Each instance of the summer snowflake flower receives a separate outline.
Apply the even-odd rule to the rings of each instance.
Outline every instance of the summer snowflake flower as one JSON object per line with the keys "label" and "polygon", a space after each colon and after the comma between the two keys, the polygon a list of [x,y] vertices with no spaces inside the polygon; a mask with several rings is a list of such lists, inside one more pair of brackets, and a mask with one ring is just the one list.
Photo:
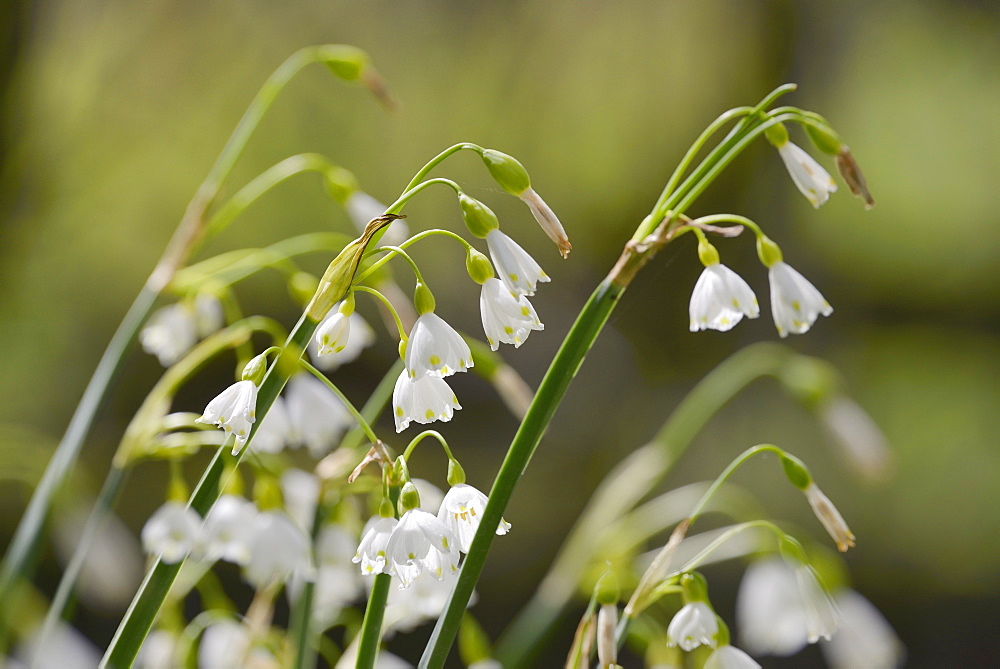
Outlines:
{"label": "summer snowflake flower", "polygon": [[749,318],[757,318],[760,314],[757,298],[747,283],[736,273],[720,263],[714,263],[705,267],[696,284],[691,296],[689,308],[690,328],[692,332],[708,329],[727,331],[734,327],[745,315]]}
{"label": "summer snowflake flower", "polygon": [[776,327],[780,336],[785,337],[790,333],[799,334],[806,333],[820,315],[827,316],[833,312],[833,308],[813,285],[799,273],[782,260],[770,265],[769,273],[772,313]]}
{"label": "summer snowflake flower", "polygon": [[828,172],[815,161],[808,153],[792,142],[788,141],[778,148],[779,154],[796,186],[816,209],[827,201],[830,194],[837,190],[837,185]]}
{"label": "summer snowflake flower", "polygon": [[839,614],[830,597],[819,582],[813,569],[807,565],[801,564],[795,568],[795,575],[804,606],[807,637],[808,643],[815,643],[821,638],[829,641],[839,626]]}
{"label": "summer snowflake flower", "polygon": [[188,307],[180,302],[160,308],[151,315],[138,337],[145,352],[156,355],[162,366],[168,367],[178,361],[197,341],[197,330],[195,321]]}
{"label": "summer snowflake flower", "polygon": [[433,312],[427,312],[418,317],[412,328],[406,348],[406,368],[412,377],[427,375],[442,377],[465,371],[474,364],[470,349],[460,334]]}
{"label": "summer snowflake flower", "polygon": [[808,486],[803,490],[812,509],[828,533],[834,540],[840,552],[845,552],[851,547],[855,547],[855,537],[847,525],[839,511],[814,482],[810,482]]}
{"label": "summer snowflake flower", "polygon": [[353,419],[339,398],[321,381],[308,373],[300,373],[290,379],[285,392],[286,404],[291,429],[289,441],[293,444],[306,446],[313,457],[320,458],[332,449],[342,434],[353,425]]}
{"label": "summer snowflake flower", "polygon": [[241,449],[248,439],[252,424],[255,420],[255,408],[258,390],[257,386],[251,380],[243,380],[233,384],[209,402],[202,416],[198,418],[196,422],[214,424],[223,429],[227,435],[232,434],[236,437],[233,449],[234,455]]}
{"label": "summer snowflake flower", "polygon": [[364,533],[356,554],[352,560],[355,564],[360,563],[362,574],[367,576],[386,572],[386,549],[392,533],[398,523],[395,518],[380,517],[373,522],[369,521],[369,526]]}
{"label": "summer snowflake flower", "polygon": [[[488,500],[486,495],[474,487],[466,484],[458,484],[449,489],[442,502],[437,516],[454,535],[458,541],[458,549],[464,553],[468,553],[474,536],[477,530]],[[504,535],[510,530],[511,524],[502,519],[496,531],[497,535]]]}
{"label": "summer snowflake flower", "polygon": [[567,258],[572,247],[561,223],[556,215],[547,204],[530,186],[518,196],[529,208],[534,217],[551,241],[556,244],[562,257]]}
{"label": "summer snowflake flower", "polygon": [[845,588],[837,592],[834,599],[841,616],[841,627],[831,640],[820,645],[828,665],[836,669],[851,669],[855,667],[901,667],[905,656],[905,648],[890,624],[874,605],[856,591]]}
{"label": "summer snowflake flower", "polygon": [[318,343],[318,356],[322,356],[341,352],[345,349],[350,337],[350,316],[337,311],[325,319],[316,329],[315,338]]}
{"label": "summer snowflake flower", "polygon": [[679,645],[684,651],[690,651],[702,644],[714,647],[716,644],[715,637],[719,630],[716,614],[705,602],[696,601],[684,605],[671,621],[668,627],[668,645],[673,646]]}
{"label": "summer snowflake flower", "polygon": [[316,367],[324,371],[331,371],[342,365],[347,364],[355,360],[365,348],[372,345],[376,339],[374,331],[364,318],[356,311],[350,314],[344,327],[349,330],[349,337],[343,336],[341,342],[344,346],[338,351],[334,350],[322,352],[319,336],[322,329],[328,327],[328,323],[339,315],[339,308],[341,303],[337,303],[326,318],[317,328],[317,333],[310,341],[308,345],[309,354]]}
{"label": "summer snowflake flower", "polygon": [[412,378],[405,368],[398,377],[393,393],[393,409],[397,433],[402,432],[413,421],[424,424],[436,421],[450,421],[456,409],[461,409],[456,396],[445,380],[439,377],[428,375]]}
{"label": "summer snowflake flower", "polygon": [[517,295],[506,287],[499,279],[491,278],[483,282],[480,302],[483,327],[492,350],[496,351],[501,343],[514,344],[517,348],[526,340],[532,330],[543,330],[544,328],[531,304],[524,295]]}
{"label": "summer snowflake flower", "polygon": [[393,530],[385,549],[386,557],[392,572],[400,578],[402,588],[406,588],[418,575],[426,570],[440,580],[444,574],[457,568],[458,556],[454,534],[434,515],[420,509],[413,509],[406,512]]}
{"label": "summer snowflake flower", "polygon": [[167,501],[148,520],[141,533],[141,538],[144,549],[149,553],[155,555],[159,554],[163,562],[170,564],[180,562],[190,553],[199,535],[202,520],[195,511],[181,502]]}
{"label": "summer snowflake flower", "polygon": [[242,497],[231,495],[222,495],[213,506],[203,524],[199,544],[199,552],[203,558],[213,562],[220,559],[245,566],[250,560],[250,542],[253,535],[253,523],[257,514],[255,505]]}
{"label": "summer snowflake flower", "polygon": [[252,538],[250,542],[250,559],[245,568],[245,578],[256,587],[260,587],[274,580],[287,581],[294,573],[308,571],[310,567],[310,555],[311,547],[309,538],[292,520],[282,513],[274,511],[267,511],[258,514],[252,525]]}
{"label": "summer snowflake flower", "polygon": [[760,669],[761,665],[755,661],[743,651],[728,644],[720,647],[713,651],[704,664],[704,669]]}
{"label": "summer snowflake flower", "polygon": [[537,282],[547,282],[551,280],[532,257],[513,240],[498,229],[493,229],[486,235],[486,239],[490,255],[503,283],[509,290],[517,295],[534,295]]}

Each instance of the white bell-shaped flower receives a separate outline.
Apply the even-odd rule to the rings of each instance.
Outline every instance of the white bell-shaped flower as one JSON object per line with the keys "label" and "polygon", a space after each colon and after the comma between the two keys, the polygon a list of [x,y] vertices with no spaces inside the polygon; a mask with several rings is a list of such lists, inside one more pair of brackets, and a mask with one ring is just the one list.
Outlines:
{"label": "white bell-shaped flower", "polygon": [[392,572],[399,577],[403,588],[408,587],[415,577],[426,570],[439,579],[449,570],[446,566],[457,565],[458,557],[455,538],[451,531],[434,515],[420,509],[411,509],[404,514],[392,532],[385,550],[388,563]]}
{"label": "white bell-shaped flower", "polygon": [[845,588],[834,594],[834,601],[841,616],[841,625],[834,637],[820,645],[828,665],[834,669],[851,669],[857,667],[879,667],[892,668],[904,666],[905,648],[890,624],[876,607],[858,592]]}
{"label": "white bell-shaped flower", "polygon": [[307,373],[300,373],[290,379],[285,390],[286,406],[291,427],[291,443],[306,446],[313,457],[320,458],[331,450],[345,431],[353,425],[353,419],[339,398],[320,380]]}
{"label": "white bell-shaped flower", "polygon": [[838,628],[840,616],[832,600],[820,583],[813,569],[807,565],[801,563],[794,570],[804,608],[807,637],[808,643],[815,643],[821,638],[830,640]]}
{"label": "white bell-shaped flower", "polygon": [[780,337],[786,337],[789,333],[802,334],[809,330],[819,315],[827,316],[833,312],[833,308],[813,285],[799,273],[782,260],[770,265],[769,274],[772,314]]}
{"label": "white bell-shaped flower", "polygon": [[474,364],[470,348],[459,333],[433,312],[427,312],[418,317],[412,328],[406,347],[405,364],[412,378],[427,375],[442,377],[465,371]]}
{"label": "white bell-shaped flower", "polygon": [[350,316],[336,311],[324,320],[317,328],[314,336],[318,346],[317,353],[320,357],[341,352],[345,349],[350,337]]}
{"label": "white bell-shaped flower", "polygon": [[747,653],[733,646],[726,644],[715,649],[705,662],[704,669],[761,669],[761,665],[751,658]]}
{"label": "white bell-shaped flower", "polygon": [[759,306],[756,296],[748,284],[738,274],[718,262],[705,267],[696,284],[692,293],[689,306],[690,328],[692,332],[708,329],[727,331],[734,327],[745,316],[756,319],[759,315]]}
{"label": "white bell-shaped flower", "polygon": [[838,509],[814,482],[810,482],[803,491],[813,511],[841,552],[845,552],[851,547],[855,547],[855,537],[844,520]]}
{"label": "white bell-shaped flower", "polygon": [[445,380],[439,377],[427,375],[413,378],[405,368],[398,378],[393,391],[393,409],[397,434],[407,428],[412,420],[423,425],[436,421],[450,421],[456,409],[461,409],[456,396]]}
{"label": "white bell-shaped flower", "polygon": [[183,303],[175,303],[157,309],[149,318],[139,335],[139,341],[146,352],[157,356],[161,366],[168,367],[176,362],[197,343],[198,334],[196,321],[189,307]]}
{"label": "white bell-shaped flower", "polygon": [[145,551],[153,555],[159,554],[163,562],[173,564],[181,561],[191,552],[200,533],[201,519],[197,512],[180,502],[167,501],[147,521],[141,533],[141,539]]}
{"label": "white bell-shaped flower", "polygon": [[237,453],[247,441],[252,424],[255,420],[255,411],[258,389],[253,381],[243,380],[233,384],[208,403],[203,415],[195,422],[214,424],[223,429],[227,435],[232,434],[236,436],[233,453]]}
{"label": "white bell-shaped flower", "polygon": [[778,148],[779,154],[796,186],[816,209],[827,201],[830,194],[837,190],[837,185],[828,172],[813,159],[808,153],[792,142],[788,141]]}
{"label": "white bell-shaped flower", "polygon": [[[464,553],[468,553],[473,539],[488,501],[487,496],[473,486],[462,483],[451,487],[446,494],[440,506],[437,516],[455,536],[458,542],[458,549]],[[496,530],[496,535],[504,535],[510,530],[511,524],[502,519]]]}
{"label": "white bell-shaped flower", "polygon": [[251,445],[251,449],[256,452],[269,453],[279,453],[284,449],[292,433],[291,425],[284,400],[279,396],[274,401],[258,427]]}
{"label": "white bell-shaped flower", "polygon": [[250,544],[251,557],[244,570],[245,579],[256,587],[261,587],[274,580],[287,581],[294,572],[304,572],[310,570],[310,556],[311,546],[309,537],[285,514],[275,511],[266,511],[258,514],[253,524],[253,534]]}
{"label": "white bell-shaped flower", "polygon": [[492,350],[496,351],[501,343],[514,344],[517,348],[526,340],[532,330],[543,330],[544,327],[526,296],[516,294],[497,278],[490,278],[482,284],[480,305],[483,328]]}
{"label": "white bell-shaped flower", "polygon": [[317,328],[317,335],[310,339],[308,346],[309,355],[316,367],[324,371],[332,371],[340,366],[355,361],[365,348],[371,346],[376,340],[375,332],[363,317],[356,311],[350,314],[346,320],[345,330],[349,330],[349,336],[343,336],[340,341],[344,346],[338,350],[320,352],[321,346],[318,336],[321,331],[329,322],[338,317],[340,303],[336,304],[326,318]]}
{"label": "white bell-shaped flower", "polygon": [[360,563],[361,573],[366,576],[382,573],[388,573],[386,548],[393,531],[398,523],[397,519],[390,517],[376,517],[370,520],[362,534],[362,538],[352,562],[356,564]]}
{"label": "white bell-shaped flower", "polygon": [[203,524],[198,547],[199,557],[209,561],[223,560],[244,566],[251,560],[251,541],[254,535],[254,523],[257,513],[255,505],[244,498],[233,495],[222,495],[213,506]]}
{"label": "white bell-shaped flower", "polygon": [[719,631],[718,623],[715,613],[707,603],[700,601],[695,601],[684,605],[672,619],[667,630],[669,646],[679,646],[685,651],[690,651],[702,644],[713,647],[717,644],[715,638]]}
{"label": "white bell-shaped flower", "polygon": [[508,236],[503,233],[498,229],[492,229],[486,236],[489,252],[500,278],[510,291],[518,295],[534,295],[537,282],[548,282],[550,279],[535,260],[521,247]]}
{"label": "white bell-shaped flower", "polygon": [[530,187],[521,193],[519,197],[529,208],[534,217],[551,241],[556,244],[562,257],[567,258],[572,248],[567,235],[557,216],[544,200]]}

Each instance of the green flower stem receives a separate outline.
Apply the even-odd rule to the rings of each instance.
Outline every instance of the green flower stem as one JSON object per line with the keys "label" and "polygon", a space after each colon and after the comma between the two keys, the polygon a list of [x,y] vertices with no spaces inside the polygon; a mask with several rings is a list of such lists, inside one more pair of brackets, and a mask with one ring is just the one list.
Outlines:
{"label": "green flower stem", "polygon": [[419,667],[442,667],[459,627],[465,609],[485,562],[487,553],[508,502],[559,403],[626,287],[607,277],[597,288],[584,307],[556,355],[540,385],[534,399],[515,436],[495,480],[477,532],[445,611],[439,619],[420,661]]}
{"label": "green flower stem", "polygon": [[300,359],[300,365],[309,372],[321,381],[337,396],[373,444],[379,441],[372,428],[366,419],[346,396],[325,374],[303,359]]}
{"label": "green flower stem", "polygon": [[697,218],[690,222],[693,224],[712,225],[720,223],[735,223],[746,227],[753,231],[756,237],[763,236],[763,231],[755,222],[748,218],[743,216],[731,214],[717,214]]}
{"label": "green flower stem", "polygon": [[440,184],[446,185],[454,190],[458,195],[462,192],[460,186],[452,180],[445,178],[435,178],[420,182],[415,185],[409,185],[400,197],[387,208],[386,214],[399,214],[405,204],[417,194],[431,185]]}
{"label": "green flower stem", "polygon": [[[314,603],[315,580],[307,580],[304,585],[303,592],[295,603],[290,624],[290,636],[295,644],[294,669],[309,669],[315,666],[317,649],[322,642],[321,630],[314,630],[312,624],[312,607]],[[388,370],[361,410],[361,414],[368,423],[375,422],[389,404],[396,379],[403,369],[403,361],[397,360],[395,364]],[[365,432],[359,425],[344,435],[339,448],[355,449],[365,441]],[[312,527],[312,538],[314,543],[325,521],[326,511],[322,503],[317,504]]]}
{"label": "green flower stem", "polygon": [[309,172],[325,173],[336,168],[326,157],[318,154],[306,153],[288,157],[264,171],[243,187],[207,219],[202,236],[202,240],[210,238],[223,230],[254,202],[273,188],[293,176]]}
{"label": "green flower stem", "polygon": [[361,629],[356,664],[356,669],[371,669],[374,665],[378,652],[385,607],[391,583],[391,575],[384,573],[380,573],[374,577],[369,599]]}
{"label": "green flower stem", "polygon": [[770,529],[780,541],[789,536],[772,522],[764,520],[755,520],[739,524],[724,532],[678,570],[672,572],[671,576],[675,576],[698,568],[716,549],[737,535],[750,529],[759,528]]}
{"label": "green flower stem", "polygon": [[473,246],[460,236],[450,231],[441,229],[432,229],[417,234],[411,237],[402,243],[397,247],[382,247],[374,249],[370,252],[372,254],[388,250],[393,252],[388,253],[377,261],[368,266],[356,277],[355,282],[361,282],[388,262],[396,253],[393,249],[405,249],[419,241],[434,235],[439,235],[451,238],[459,242],[467,252]]}
{"label": "green flower stem", "polygon": [[455,459],[444,437],[438,432],[434,430],[427,430],[415,436],[404,450],[403,459],[407,461],[418,444],[424,439],[428,437],[434,437],[442,447],[450,461]]}
{"label": "green flower stem", "polygon": [[[197,246],[205,215],[261,118],[290,79],[305,66],[329,58],[330,47],[307,47],[292,55],[268,78],[244,114],[188,206],[164,253],[113,336],[85,390],[67,429],[31,498],[0,565],[0,610],[14,610],[9,598],[17,579],[30,577],[45,519],[54,496],[71,470],[108,392],[118,375],[123,360],[143,323],[150,313],[157,298]],[[0,632],[0,648],[5,647],[6,625]]]}
{"label": "green flower stem", "polygon": [[701,380],[675,409],[652,440],[622,460],[599,485],[533,596],[500,637],[496,647],[496,657],[505,667],[529,666],[531,656],[576,593],[577,586],[599,547],[594,540],[604,529],[619,519],[662,480],[711,418],[737,394],[756,379],[776,375],[799,356],[783,345],[768,342],[756,344],[741,350],[723,362]]}
{"label": "green flower stem", "polygon": [[418,171],[404,190],[409,191],[422,181],[431,170],[451,155],[462,150],[472,150],[478,152],[482,152],[482,147],[468,142],[462,142],[454,145],[446,149],[433,158]]}
{"label": "green flower stem", "polygon": [[771,452],[782,456],[786,455],[785,451],[773,445],[763,444],[749,448],[732,461],[727,467],[715,480],[696,505],[688,517],[691,524],[696,520],[711,498],[725,481],[741,466],[753,457],[761,453]]}
{"label": "green flower stem", "polygon": [[396,326],[398,334],[401,340],[405,340],[407,335],[405,328],[396,310],[392,304],[382,293],[375,289],[365,286],[355,285],[353,290],[362,292],[373,295],[385,305],[388,312],[392,317]]}
{"label": "green flower stem", "polygon": [[[277,360],[272,364],[259,388],[256,409],[257,416],[245,447],[235,456],[231,455],[229,447],[225,445],[218,450],[195,489],[188,505],[204,518],[221,493],[219,482],[224,470],[235,468],[249,450],[254,435],[291,374],[297,370],[302,353],[318,325],[316,321],[303,315],[297,323]],[[158,559],[147,574],[116,632],[101,663],[101,667],[127,667],[131,665],[183,563],[167,564]]]}
{"label": "green flower stem", "polygon": [[[108,390],[120,372],[122,363],[135,339],[136,334],[150,312],[158,293],[147,286],[142,289],[113,336],[84,392],[65,433],[34,492],[9,545],[0,568],[0,611],[14,611],[17,607],[12,598],[18,578],[30,578],[34,570],[34,565],[45,520],[53,498],[72,469],[94,420],[104,403]],[[4,638],[8,628],[5,624],[0,632],[0,648],[5,647]]]}
{"label": "green flower stem", "polygon": [[[372,250],[370,253],[389,252],[384,259],[379,260],[385,260],[397,255],[403,258],[411,268],[418,283],[424,283],[421,272],[413,259],[404,251],[401,248],[393,246],[381,246]],[[376,263],[374,266],[379,266],[379,263]]]}

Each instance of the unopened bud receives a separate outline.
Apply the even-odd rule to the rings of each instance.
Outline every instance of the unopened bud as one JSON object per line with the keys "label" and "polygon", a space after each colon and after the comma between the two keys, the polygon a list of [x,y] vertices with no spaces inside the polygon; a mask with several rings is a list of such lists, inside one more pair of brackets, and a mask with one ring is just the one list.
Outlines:
{"label": "unopened bud", "polygon": [[317,289],[306,309],[306,315],[315,321],[320,322],[335,304],[345,297],[350,288],[365,250],[369,242],[376,233],[394,220],[397,216],[387,215],[370,220],[362,236],[348,244],[329,265],[321,280]]}
{"label": "unopened bud", "polygon": [[466,268],[471,278],[478,284],[483,284],[488,280],[495,277],[495,273],[491,262],[484,254],[477,250],[470,247],[466,259]]}
{"label": "unopened bud", "polygon": [[530,178],[522,164],[516,159],[509,155],[492,149],[484,149],[480,154],[494,180],[508,193],[517,197],[530,187]]}
{"label": "unopened bud", "polygon": [[464,220],[471,234],[480,238],[485,238],[489,232],[499,227],[499,223],[493,211],[483,203],[463,193],[459,193],[458,198]]}
{"label": "unopened bud", "polygon": [[852,194],[864,200],[866,209],[872,209],[875,203],[867,187],[866,181],[858,165],[848,147],[845,144],[837,154],[835,160],[838,171],[851,190]]}
{"label": "unopened bud", "polygon": [[840,552],[845,552],[850,548],[855,546],[855,536],[850,530],[839,511],[813,481],[803,490],[812,509],[828,533],[835,542]]}
{"label": "unopened bud", "polygon": [[618,613],[616,604],[608,603],[601,606],[598,612],[597,621],[597,644],[598,664],[601,669],[611,669],[619,666],[617,662],[617,650],[616,633]]}

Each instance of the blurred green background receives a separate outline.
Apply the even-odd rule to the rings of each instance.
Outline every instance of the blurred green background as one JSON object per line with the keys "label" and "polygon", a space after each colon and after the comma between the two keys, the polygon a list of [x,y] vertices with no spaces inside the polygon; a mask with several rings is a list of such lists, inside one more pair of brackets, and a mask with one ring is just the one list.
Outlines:
{"label": "blurred green background", "polygon": [[[144,2],[8,2],[4,12],[0,273],[0,546],[10,534],[103,349],[236,121],[264,78],[293,50],[312,43],[343,42],[367,49],[402,106],[387,115],[360,89],[342,86],[317,66],[291,83],[259,129],[231,179],[229,192],[284,156],[307,150],[325,154],[356,173],[364,189],[389,202],[427,158],[456,141],[471,141],[516,155],[570,232],[574,253],[563,262],[519,202],[502,194],[471,155],[452,159],[442,171],[494,208],[505,226],[553,276],[533,301],[547,328],[504,356],[535,386],[576,313],[650,206],[682,153],[705,124],[727,107],[752,103],[778,83],[800,83],[788,103],[822,112],[851,145],[879,205],[869,213],[844,188],[817,212],[794,190],[775,152],[763,144],[746,153],[696,205],[693,215],[730,211],[757,219],[837,309],[791,347],[834,362],[895,447],[894,478],[874,485],[854,476],[816,421],[770,382],[758,383],[714,420],[667,482],[672,486],[713,477],[736,453],[761,440],[780,444],[807,460],[858,536],[858,548],[845,557],[856,587],[882,609],[909,648],[908,666],[995,666],[1000,660],[993,635],[1000,595],[1000,459],[996,423],[1000,399],[1000,228],[995,211],[1000,148],[1000,8],[992,2],[543,2],[384,1],[300,2],[148,0]],[[494,637],[531,591],[589,494],[609,467],[652,435],[687,389],[724,358],[751,342],[777,339],[767,311],[766,277],[747,239],[719,243],[724,262],[743,274],[761,297],[766,314],[726,335],[687,332],[687,301],[700,269],[692,240],[685,239],[657,257],[630,289],[566,398],[506,514],[515,532],[496,545],[479,588],[478,614]],[[314,176],[291,180],[258,203],[204,253],[264,244],[295,234],[350,225]],[[465,408],[444,428],[473,482],[486,487],[516,426],[479,378],[461,378],[454,384]],[[79,485],[96,487],[126,422],[161,372],[153,357],[136,352],[78,467]],[[441,242],[417,251],[444,317],[469,332],[479,330],[476,286],[449,278],[464,270],[455,249]],[[773,466],[758,462],[738,478],[775,517],[796,521],[820,536],[822,530]],[[165,466],[142,465],[119,507],[136,532],[164,497]],[[270,314],[291,326],[298,312],[277,275],[265,275],[240,287],[246,311]],[[392,363],[396,344],[387,337],[341,374],[357,397]],[[448,192],[430,192],[408,210],[412,227],[461,227],[458,210]],[[230,369],[221,363],[180,398],[181,408],[198,411]],[[80,611],[81,628],[101,646],[107,643],[120,614]],[[708,571],[723,614],[730,615],[738,564]],[[46,551],[38,584],[51,592],[59,566]],[[444,485],[442,463],[431,456],[414,471]],[[769,666],[813,666],[821,661],[814,649]]]}

